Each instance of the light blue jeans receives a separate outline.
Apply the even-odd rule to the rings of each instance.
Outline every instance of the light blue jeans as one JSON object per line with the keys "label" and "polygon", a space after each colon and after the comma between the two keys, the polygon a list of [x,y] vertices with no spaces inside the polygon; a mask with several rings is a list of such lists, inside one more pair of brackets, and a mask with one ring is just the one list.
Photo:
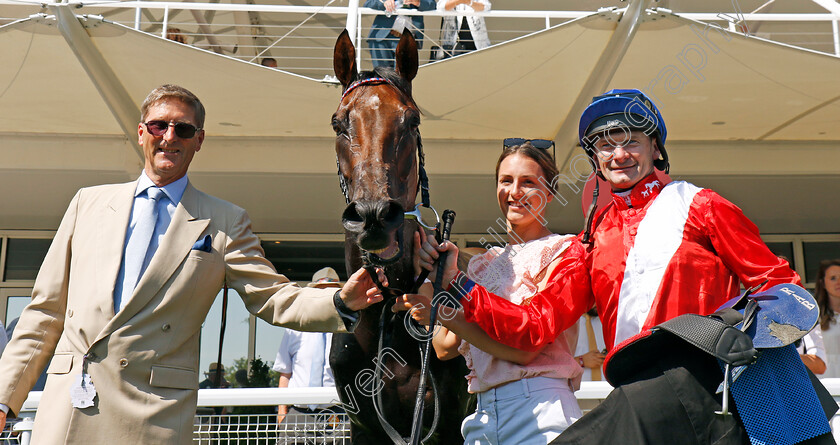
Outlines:
{"label": "light blue jeans", "polygon": [[465,439],[465,445],[545,445],[555,438],[572,423],[583,415],[567,379],[558,379],[543,377],[535,377],[508,383],[477,394],[478,398],[477,411],[462,422],[462,433]]}

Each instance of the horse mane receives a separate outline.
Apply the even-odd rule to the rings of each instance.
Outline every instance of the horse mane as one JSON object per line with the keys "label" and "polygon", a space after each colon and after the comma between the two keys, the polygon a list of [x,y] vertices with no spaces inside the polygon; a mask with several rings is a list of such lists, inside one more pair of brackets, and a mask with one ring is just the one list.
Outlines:
{"label": "horse mane", "polygon": [[419,108],[413,98],[411,83],[407,81],[398,73],[394,69],[385,67],[376,67],[371,71],[363,71],[359,73],[357,80],[363,80],[376,77],[380,77],[385,79],[406,97],[412,106],[419,109]]}

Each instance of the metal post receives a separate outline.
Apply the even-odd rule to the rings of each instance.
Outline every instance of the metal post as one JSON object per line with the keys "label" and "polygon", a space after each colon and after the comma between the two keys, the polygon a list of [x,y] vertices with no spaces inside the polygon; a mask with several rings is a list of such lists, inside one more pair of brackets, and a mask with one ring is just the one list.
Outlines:
{"label": "metal post", "polygon": [[[91,37],[75,15],[70,5],[56,5],[51,7],[55,12],[58,28],[76,57],[113,115],[136,154],[141,168],[145,156],[137,143],[137,124],[140,113],[139,108],[93,42]],[[131,164],[130,175],[136,175],[137,164]],[[88,16],[88,20],[94,20]]]}
{"label": "metal post", "polygon": [[[17,423],[12,427],[12,431],[20,433],[19,438],[20,445],[29,445],[30,443],[31,437],[34,421],[32,417],[27,416]],[[35,414],[33,413],[27,413],[30,414]]]}
{"label": "metal post", "polygon": [[358,1],[352,0],[349,1],[347,14],[346,27],[349,36],[352,36],[356,35],[356,29],[358,25]]}
{"label": "metal post", "polygon": [[547,16],[545,18],[545,28],[548,29],[551,27],[550,22],[550,18],[551,17]]}
{"label": "metal post", "polygon": [[357,11],[357,24],[355,36],[355,41],[357,64],[357,70],[361,71],[362,51],[362,33],[360,24],[362,15],[361,11]]}
{"label": "metal post", "polygon": [[169,6],[167,3],[164,9],[164,12],[161,35],[162,38],[167,38],[168,20]]}
{"label": "metal post", "polygon": [[840,21],[836,20],[832,20],[832,27],[834,43],[835,56],[840,56],[840,33],[838,30],[838,25]]}
{"label": "metal post", "polygon": [[[581,89],[580,93],[571,107],[569,116],[578,116],[590,102],[592,97],[602,94],[614,75],[642,21],[647,7],[654,0],[631,0],[627,8],[622,12],[614,31],[593,68],[589,77]],[[568,167],[569,163],[572,158],[577,139],[577,119],[566,119],[554,138],[558,149],[562,148],[567,150],[565,158],[558,166]]]}
{"label": "metal post", "polygon": [[134,29],[140,31],[141,15],[141,9],[139,6],[136,8],[135,15],[135,20]]}

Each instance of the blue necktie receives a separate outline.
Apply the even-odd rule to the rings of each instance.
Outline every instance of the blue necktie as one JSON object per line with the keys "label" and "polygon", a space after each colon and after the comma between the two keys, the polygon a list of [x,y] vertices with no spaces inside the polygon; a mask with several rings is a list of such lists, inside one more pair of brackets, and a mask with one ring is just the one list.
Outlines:
{"label": "blue necktie", "polygon": [[154,232],[158,217],[158,202],[163,194],[162,190],[156,187],[149,187],[146,192],[148,196],[147,200],[136,199],[134,204],[136,208],[136,224],[125,248],[124,259],[125,278],[123,282],[122,292],[115,304],[115,312],[121,310],[132,294],[147,264],[147,253]]}

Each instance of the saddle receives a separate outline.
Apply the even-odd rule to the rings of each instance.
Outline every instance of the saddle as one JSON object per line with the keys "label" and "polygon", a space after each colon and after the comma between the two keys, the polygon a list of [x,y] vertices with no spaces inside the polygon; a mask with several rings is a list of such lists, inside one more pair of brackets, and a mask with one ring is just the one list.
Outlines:
{"label": "saddle", "polygon": [[683,350],[690,345],[716,358],[724,372],[724,380],[716,392],[723,393],[723,409],[716,414],[727,416],[730,387],[740,417],[752,443],[761,443],[768,437],[785,438],[771,442],[792,444],[829,432],[827,420],[838,410],[837,404],[815,376],[803,365],[793,344],[807,334],[818,323],[819,311],[813,296],[801,287],[791,284],[781,284],[754,295],[751,289],[724,304],[713,314],[706,316],[687,314],[677,317],[639,334],[621,343],[609,354],[604,363],[606,379],[615,387],[626,383],[652,362],[670,351]]}

